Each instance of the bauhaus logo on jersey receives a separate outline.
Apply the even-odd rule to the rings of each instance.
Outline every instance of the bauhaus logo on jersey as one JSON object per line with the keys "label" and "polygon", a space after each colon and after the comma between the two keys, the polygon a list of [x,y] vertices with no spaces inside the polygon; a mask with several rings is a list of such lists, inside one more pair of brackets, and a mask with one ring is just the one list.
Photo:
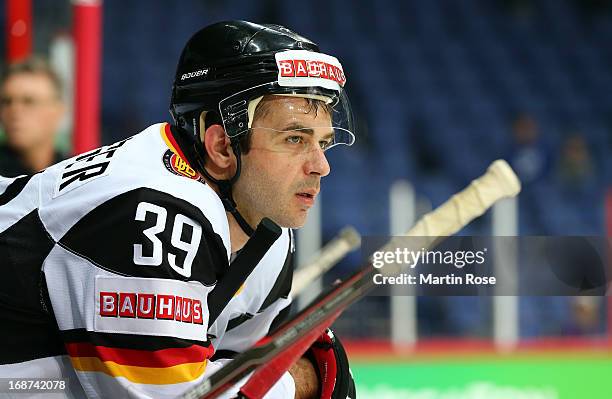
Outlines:
{"label": "bauhaus logo on jersey", "polygon": [[188,282],[171,279],[98,275],[96,279],[93,294],[94,331],[101,332],[138,334],[145,335],[168,336],[186,339],[199,340],[206,336],[208,327],[208,311],[207,296],[214,286],[207,286],[195,281]]}
{"label": "bauhaus logo on jersey", "polygon": [[170,320],[178,321],[186,323],[203,324],[204,322],[202,303],[199,299],[167,294],[132,292],[125,292],[105,291],[99,293],[99,305],[98,314],[102,317],[147,319]]}

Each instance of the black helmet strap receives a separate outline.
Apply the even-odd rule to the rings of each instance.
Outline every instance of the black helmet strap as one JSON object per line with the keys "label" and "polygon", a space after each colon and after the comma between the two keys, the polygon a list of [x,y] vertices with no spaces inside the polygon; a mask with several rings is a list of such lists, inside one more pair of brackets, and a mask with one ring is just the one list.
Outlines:
{"label": "black helmet strap", "polygon": [[[237,167],[236,172],[232,178],[228,180],[220,180],[213,177],[206,169],[204,165],[205,154],[204,156],[201,145],[196,144],[195,140],[187,141],[186,137],[189,133],[183,132],[186,134],[173,134],[174,137],[187,158],[187,160],[193,166],[198,165],[198,171],[218,187],[219,191],[219,195],[226,211],[230,212],[246,235],[250,237],[255,231],[242,216],[236,208],[236,204],[232,197],[232,185],[236,182],[240,175],[241,171],[241,153],[238,138],[231,140],[231,145],[237,160]],[[173,125],[170,129],[183,129],[183,128]]]}
{"label": "black helmet strap", "polygon": [[232,140],[232,148],[237,160],[237,167],[236,172],[232,178],[228,180],[220,180],[212,177],[204,167],[202,166],[203,174],[219,188],[220,193],[220,197],[224,206],[225,210],[231,213],[245,234],[250,237],[254,232],[254,230],[239,212],[233,199],[232,194],[232,187],[239,177],[241,172],[241,153],[239,144],[239,140]]}

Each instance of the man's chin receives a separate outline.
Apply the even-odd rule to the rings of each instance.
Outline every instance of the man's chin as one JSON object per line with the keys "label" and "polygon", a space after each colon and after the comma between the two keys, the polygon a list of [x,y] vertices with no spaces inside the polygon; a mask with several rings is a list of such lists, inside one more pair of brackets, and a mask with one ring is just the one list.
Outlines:
{"label": "man's chin", "polygon": [[287,215],[280,217],[276,220],[272,219],[273,220],[282,227],[287,228],[297,229],[301,228],[305,225],[308,213],[308,211],[303,211],[299,213],[301,214],[291,216]]}

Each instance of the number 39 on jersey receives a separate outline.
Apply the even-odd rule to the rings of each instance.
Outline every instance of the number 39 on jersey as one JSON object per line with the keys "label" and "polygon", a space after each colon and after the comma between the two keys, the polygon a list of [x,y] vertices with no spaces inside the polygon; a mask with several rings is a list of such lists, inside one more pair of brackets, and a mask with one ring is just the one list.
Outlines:
{"label": "number 39 on jersey", "polygon": [[[134,244],[134,251],[133,260],[135,264],[146,266],[160,266],[165,257],[173,270],[185,277],[190,277],[192,265],[198,249],[202,235],[202,228],[196,221],[184,215],[178,213],[169,220],[166,208],[147,202],[139,202],[136,211],[135,220],[143,222],[147,221],[147,215],[152,215],[153,225],[143,230],[143,237],[148,241],[150,249],[146,254],[142,243]],[[172,246],[171,250],[181,251],[185,254],[182,264],[178,264],[177,255],[171,252],[164,253],[164,248],[159,236],[168,233],[167,227],[170,226],[170,242]]]}

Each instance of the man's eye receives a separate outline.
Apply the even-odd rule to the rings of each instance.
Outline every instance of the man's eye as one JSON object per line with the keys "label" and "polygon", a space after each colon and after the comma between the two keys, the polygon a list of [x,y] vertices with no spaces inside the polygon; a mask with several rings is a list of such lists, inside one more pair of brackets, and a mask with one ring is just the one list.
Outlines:
{"label": "man's eye", "polygon": [[301,136],[290,136],[285,140],[289,143],[294,144],[299,144],[303,142],[303,140]]}

